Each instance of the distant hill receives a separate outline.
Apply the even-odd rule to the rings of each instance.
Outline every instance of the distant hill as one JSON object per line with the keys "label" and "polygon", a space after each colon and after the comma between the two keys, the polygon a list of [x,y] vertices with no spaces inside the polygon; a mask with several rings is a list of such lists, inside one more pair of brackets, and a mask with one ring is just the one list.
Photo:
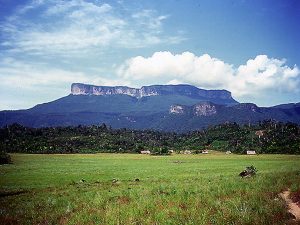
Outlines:
{"label": "distant hill", "polygon": [[251,103],[239,103],[233,99],[230,92],[225,90],[205,90],[189,85],[160,85],[144,86],[139,89],[122,86],[113,87],[88,85],[77,83],[71,85],[71,94],[51,102],[40,104],[32,108],[26,110],[4,111],[0,111],[0,126],[17,123],[27,126],[35,127],[56,126],[88,125],[105,123],[115,128],[152,129],[168,131],[186,131],[204,128],[205,127],[226,122],[249,123],[253,123],[267,119],[274,119],[279,121],[300,123],[300,104],[289,104],[270,107],[259,107]]}

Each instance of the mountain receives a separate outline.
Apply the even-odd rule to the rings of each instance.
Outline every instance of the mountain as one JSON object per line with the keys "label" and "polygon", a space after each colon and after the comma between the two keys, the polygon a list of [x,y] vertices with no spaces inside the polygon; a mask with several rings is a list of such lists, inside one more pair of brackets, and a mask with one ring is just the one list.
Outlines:
{"label": "mountain", "polygon": [[209,102],[201,102],[191,106],[179,105],[178,104],[170,106],[169,113],[169,117],[162,121],[158,129],[163,129],[168,126],[168,130],[175,130],[186,131],[198,129],[208,127],[206,126],[221,124],[227,122],[235,122],[241,124],[257,123],[257,122],[270,119],[278,121],[287,122],[292,122],[300,124],[300,104],[296,107],[290,108],[288,109],[275,106],[276,107],[259,107],[252,103],[241,103],[234,105],[229,106],[227,105],[220,105]]}
{"label": "mountain", "polygon": [[71,84],[71,94],[51,102],[37,105],[34,107],[26,110],[4,111],[0,111],[0,126],[15,123],[33,127],[54,126],[85,125],[97,125],[105,123],[115,128],[154,129],[168,131],[186,131],[203,128],[212,125],[226,122],[228,121],[240,123],[253,123],[267,119],[273,119],[281,121],[288,121],[300,123],[300,104],[288,104],[271,107],[259,107],[251,103],[239,103],[233,99],[230,92],[225,90],[205,90],[189,85],[160,85],[144,86],[140,88],[132,88],[124,86],[118,86],[114,87],[89,85],[78,83]]}
{"label": "mountain", "polygon": [[92,95],[99,96],[122,95],[126,95],[140,99],[145,97],[156,96],[183,96],[195,99],[202,100],[209,100],[212,102],[218,102],[222,104],[236,104],[237,102],[232,97],[230,92],[225,90],[208,90],[200,89],[196,87],[189,85],[160,85],[144,86],[139,89],[122,86],[117,86],[113,87],[88,85],[79,83],[73,83],[71,86],[71,95]]}

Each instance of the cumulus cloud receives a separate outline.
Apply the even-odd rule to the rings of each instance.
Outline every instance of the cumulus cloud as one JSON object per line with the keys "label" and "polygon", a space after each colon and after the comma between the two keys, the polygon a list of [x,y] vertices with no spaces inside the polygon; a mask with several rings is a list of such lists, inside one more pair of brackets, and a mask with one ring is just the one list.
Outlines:
{"label": "cumulus cloud", "polygon": [[221,60],[213,57],[207,54],[197,56],[190,52],[184,52],[180,54],[174,54],[166,51],[164,52],[155,52],[151,57],[145,57],[139,56],[131,58],[118,68],[118,74],[125,79],[135,81],[145,81],[149,83],[154,82],[159,78],[165,83],[174,84],[183,83],[187,83],[195,85],[199,87],[213,89],[226,89],[231,91],[235,97],[248,96],[246,95],[258,96],[266,91],[293,92],[299,92],[300,76],[300,72],[297,66],[289,67],[286,63],[286,59],[278,59],[270,58],[265,55],[257,55],[254,59],[250,59],[243,65],[236,67]]}
{"label": "cumulus cloud", "polygon": [[70,0],[71,1],[56,0],[44,1],[40,0],[38,1],[32,1],[28,4],[20,8],[12,15],[0,24],[0,30],[6,38],[0,44],[13,51],[22,52],[33,54],[45,54],[49,53],[62,54],[80,53],[80,52],[97,48],[102,49],[106,47],[137,48],[149,46],[162,43],[177,43],[184,40],[180,35],[170,36],[164,35],[163,28],[163,21],[169,16],[165,15],[160,15],[154,10],[142,10],[139,12],[133,12],[123,9],[121,17],[120,11],[116,11],[112,5],[105,3],[98,3],[98,1]]}
{"label": "cumulus cloud", "polygon": [[234,77],[234,82],[233,82],[227,86],[239,95],[255,94],[256,93],[259,95],[261,91],[271,90],[283,92],[299,92],[300,73],[299,68],[295,65],[294,67],[290,67],[286,65],[286,59],[279,59],[269,58],[265,55],[259,55],[252,59],[248,60],[245,65],[240,65],[235,72]]}
{"label": "cumulus cloud", "polygon": [[135,57],[128,60],[118,69],[118,74],[126,79],[139,80],[156,80],[158,77],[168,83],[179,83],[183,82],[198,85],[208,88],[216,88],[221,86],[230,79],[230,77],[234,72],[233,66],[225,63],[217,58],[213,58],[207,54],[200,56],[199,57],[190,52],[185,52],[181,54],[173,54],[169,52],[156,52],[151,57],[147,58],[140,56]]}

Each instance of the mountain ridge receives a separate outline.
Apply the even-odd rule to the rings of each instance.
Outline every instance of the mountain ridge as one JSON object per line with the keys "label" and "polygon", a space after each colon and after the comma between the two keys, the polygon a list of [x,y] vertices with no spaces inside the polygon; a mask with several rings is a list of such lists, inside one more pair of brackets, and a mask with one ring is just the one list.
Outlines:
{"label": "mountain ridge", "polygon": [[[114,87],[89,85],[74,83],[72,87],[69,95],[47,103],[39,104],[29,109],[24,110],[6,111],[0,111],[0,127],[14,123],[19,123],[23,125],[32,127],[92,125],[98,125],[104,123],[116,128],[147,129],[182,132],[206,128],[207,126],[219,124],[227,122],[236,122],[240,124],[247,123],[256,123],[260,121],[270,119],[285,122],[289,121],[300,124],[300,103],[292,103],[269,107],[259,107],[252,103],[239,103],[231,97],[231,93],[225,90],[205,90],[189,85],[159,85],[145,86],[135,90],[134,93],[129,87],[121,86]],[[145,96],[134,96],[128,94],[137,93],[143,89]]]}
{"label": "mountain ridge", "polygon": [[71,95],[96,95],[100,96],[111,95],[118,95],[116,94],[128,95],[139,99],[145,97],[161,95],[172,95],[176,94],[181,95],[188,96],[196,98],[197,97],[212,99],[216,98],[223,99],[228,101],[232,104],[239,103],[232,98],[231,92],[224,90],[209,90],[201,89],[191,85],[186,84],[170,85],[157,85],[143,86],[140,88],[133,88],[125,86],[99,86],[80,83],[73,83],[71,86]]}

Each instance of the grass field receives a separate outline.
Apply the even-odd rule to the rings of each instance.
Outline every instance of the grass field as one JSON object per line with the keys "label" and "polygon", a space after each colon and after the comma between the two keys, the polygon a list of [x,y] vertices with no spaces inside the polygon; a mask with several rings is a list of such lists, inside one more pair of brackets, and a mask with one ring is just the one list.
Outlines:
{"label": "grass field", "polygon": [[[235,155],[227,155],[219,153],[205,155],[188,155],[154,156],[132,154],[46,155],[12,154],[14,165],[0,165],[0,224],[170,224],[286,224],[289,219],[284,202],[277,196],[281,191],[289,188],[293,191],[300,191],[300,157],[288,155],[261,155],[257,156]],[[258,170],[258,174],[254,177],[242,180],[238,175],[245,167],[253,164]],[[119,180],[113,183],[113,179]]]}

